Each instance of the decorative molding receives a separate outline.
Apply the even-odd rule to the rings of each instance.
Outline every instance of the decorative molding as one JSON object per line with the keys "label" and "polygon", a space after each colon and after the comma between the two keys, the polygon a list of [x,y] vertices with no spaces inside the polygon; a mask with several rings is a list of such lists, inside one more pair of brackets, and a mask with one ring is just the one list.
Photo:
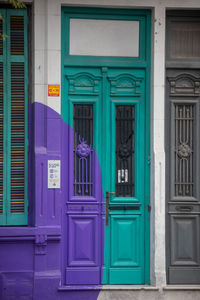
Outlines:
{"label": "decorative molding", "polygon": [[141,88],[142,78],[136,78],[135,76],[128,74],[121,74],[121,75],[114,77],[109,77],[110,83],[111,84],[110,91],[111,96],[119,95],[124,96],[140,96],[141,94]]}
{"label": "decorative molding", "polygon": [[84,72],[73,75],[69,75],[67,76],[69,83],[69,94],[81,94],[98,95],[100,86],[99,88],[100,77],[96,77],[91,74]]}
{"label": "decorative molding", "polygon": [[35,241],[35,254],[38,255],[44,255],[46,254],[47,246],[47,235],[45,234],[38,234],[37,236],[36,234]]}
{"label": "decorative molding", "polygon": [[192,150],[189,145],[185,143],[181,143],[178,147],[177,152],[180,158],[183,159],[183,158],[185,159],[189,158],[190,154],[191,156]]}
{"label": "decorative molding", "polygon": [[181,74],[176,77],[168,77],[168,79],[170,86],[170,96],[176,95],[179,96],[199,96],[200,94],[200,78],[197,78],[189,74]]}

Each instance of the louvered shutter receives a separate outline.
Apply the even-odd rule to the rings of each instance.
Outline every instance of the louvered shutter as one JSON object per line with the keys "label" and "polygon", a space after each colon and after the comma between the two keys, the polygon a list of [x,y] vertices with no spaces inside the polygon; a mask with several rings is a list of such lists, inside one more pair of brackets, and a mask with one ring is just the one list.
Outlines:
{"label": "louvered shutter", "polygon": [[4,175],[3,168],[3,144],[4,146],[3,139],[4,135],[3,134],[3,130],[4,128],[3,123],[4,119],[3,112],[3,75],[3,64],[4,63],[0,62],[0,215],[3,215],[4,211],[3,204],[3,173]]}
{"label": "louvered shutter", "polygon": [[[6,224],[6,204],[5,200],[6,196],[6,189],[4,188],[6,184],[6,154],[5,156],[6,148],[6,119],[5,115],[6,111],[5,104],[5,93],[6,85],[5,87],[6,63],[6,58],[5,60],[6,50],[5,43],[1,37],[0,40],[0,224]],[[6,23],[2,20],[5,20],[5,12],[4,10],[0,10],[1,19],[0,20],[0,30],[1,36],[6,30]]]}
{"label": "louvered shutter", "polygon": [[5,118],[5,114],[3,114],[3,127],[6,123],[6,149],[3,150],[3,158],[6,152],[6,167],[4,163],[3,171],[6,175],[3,186],[3,192],[5,189],[5,195],[3,198],[3,207],[5,207],[3,214],[6,215],[6,221],[3,225],[27,225],[27,206],[28,202],[27,195],[27,180],[28,175],[27,171],[28,153],[28,97],[27,93],[28,83],[28,74],[27,70],[28,66],[27,47],[27,18],[26,11],[18,10],[7,10],[6,13],[7,37],[5,41],[6,47],[6,92],[3,92],[3,96],[6,93],[6,97],[4,97],[3,106],[6,106],[6,120]]}

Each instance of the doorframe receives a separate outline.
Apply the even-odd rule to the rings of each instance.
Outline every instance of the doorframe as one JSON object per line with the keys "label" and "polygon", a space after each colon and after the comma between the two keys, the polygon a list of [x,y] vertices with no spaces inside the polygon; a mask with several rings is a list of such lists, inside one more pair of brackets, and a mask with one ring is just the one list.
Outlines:
{"label": "doorframe", "polygon": [[[69,67],[79,67],[83,66],[92,67],[117,67],[145,69],[146,73],[145,88],[145,131],[146,135],[145,140],[145,158],[144,156],[145,167],[144,171],[145,177],[145,186],[144,213],[144,218],[145,222],[144,227],[144,239],[145,243],[144,252],[145,256],[144,263],[144,284],[150,284],[150,209],[148,209],[150,204],[150,163],[151,159],[150,154],[150,146],[151,128],[150,117],[151,113],[150,109],[151,105],[151,10],[129,9],[92,8],[86,7],[63,7],[61,9],[61,116],[65,123],[69,124],[69,111],[65,111],[66,105],[67,93],[66,82],[67,82],[65,70]],[[129,19],[134,20],[138,17],[141,22],[141,29],[139,41],[139,57],[135,58],[105,57],[71,56],[68,53],[67,48],[69,37],[69,30],[68,21],[70,17],[75,16],[79,18],[91,18],[91,14],[93,19]],[[142,41],[144,45],[143,49],[141,45]]]}

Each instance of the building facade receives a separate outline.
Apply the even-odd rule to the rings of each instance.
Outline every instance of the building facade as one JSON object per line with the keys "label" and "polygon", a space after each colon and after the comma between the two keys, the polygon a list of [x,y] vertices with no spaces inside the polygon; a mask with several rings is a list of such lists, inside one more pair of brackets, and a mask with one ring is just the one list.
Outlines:
{"label": "building facade", "polygon": [[2,37],[0,41],[0,239],[0,300],[18,299],[71,299],[183,299],[199,299],[200,285],[200,236],[199,153],[200,47],[200,1],[156,1],[83,0],[35,0],[27,2],[27,9],[18,9],[2,4],[0,10],[0,30]]}

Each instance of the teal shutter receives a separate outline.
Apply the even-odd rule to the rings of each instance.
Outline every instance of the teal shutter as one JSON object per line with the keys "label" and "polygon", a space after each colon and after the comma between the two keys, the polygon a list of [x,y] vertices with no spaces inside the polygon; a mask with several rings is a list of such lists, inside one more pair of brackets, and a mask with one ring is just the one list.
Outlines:
{"label": "teal shutter", "polygon": [[[7,164],[6,155],[6,123],[7,118],[6,105],[6,45],[5,41],[1,37],[0,39],[0,224],[2,225],[6,225],[6,208],[7,210],[6,203],[6,168]],[[0,10],[0,14],[2,18],[0,20],[0,28],[1,34],[6,34],[6,14],[5,10]]]}
{"label": "teal shutter", "polygon": [[3,23],[6,23],[6,32],[7,36],[3,44],[5,43],[6,51],[3,55],[6,67],[6,73],[3,82],[5,83],[4,88],[2,105],[4,109],[3,119],[2,123],[3,127],[3,136],[5,137],[3,140],[3,182],[2,220],[1,225],[26,225],[28,217],[27,214],[27,207],[28,201],[27,196],[27,184],[28,176],[27,172],[28,152],[28,97],[27,93],[28,83],[28,74],[27,70],[28,66],[27,48],[27,15],[25,10],[7,10],[5,13],[5,18]]}

